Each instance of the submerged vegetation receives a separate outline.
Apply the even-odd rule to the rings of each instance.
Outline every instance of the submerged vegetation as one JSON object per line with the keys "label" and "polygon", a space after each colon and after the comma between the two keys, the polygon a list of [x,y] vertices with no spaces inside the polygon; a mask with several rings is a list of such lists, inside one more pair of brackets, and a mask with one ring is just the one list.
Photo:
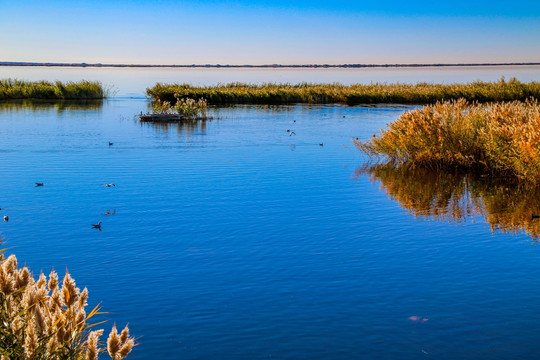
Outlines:
{"label": "submerged vegetation", "polygon": [[381,156],[392,162],[433,169],[450,168],[461,168],[510,177],[536,184],[540,183],[540,106],[537,100],[530,100],[523,102],[495,103],[482,105],[477,103],[471,104],[463,99],[455,101],[441,102],[406,112],[379,134],[364,142],[360,140],[353,140],[359,149],[371,155]]}
{"label": "submerged vegetation", "polygon": [[211,105],[238,104],[280,104],[303,103],[323,104],[334,103],[343,103],[351,105],[360,104],[385,103],[412,104],[429,104],[439,101],[463,98],[472,102],[506,101],[523,100],[530,98],[540,99],[540,82],[523,83],[514,78],[507,81],[503,77],[500,81],[490,82],[477,81],[466,84],[436,84],[428,83],[406,84],[394,83],[396,84],[379,83],[346,85],[338,84],[312,84],[308,83],[292,84],[279,84],[269,83],[260,85],[239,83],[235,83],[198,87],[187,84],[159,84],[147,89],[147,94],[156,100],[174,103],[176,99],[191,98],[196,100],[205,99]]}
{"label": "submerged vegetation", "polygon": [[493,231],[515,232],[522,231],[528,234],[536,241],[540,241],[540,193],[535,185],[521,182],[508,183],[507,179],[493,178],[469,172],[453,171],[434,171],[429,169],[391,163],[366,165],[356,170],[355,175],[360,176],[365,175],[369,176],[371,181],[377,181],[391,198],[399,202],[401,206],[413,215],[422,218],[452,222],[462,222],[475,216],[483,216]]}
{"label": "submerged vegetation", "polygon": [[100,82],[94,81],[66,82],[65,83],[58,81],[55,82],[41,81],[32,82],[13,79],[0,79],[0,100],[23,99],[70,100],[102,99],[106,96],[106,92]]}
{"label": "submerged vegetation", "polygon": [[182,98],[178,100],[177,98],[173,106],[170,101],[165,101],[157,100],[153,102],[152,106],[154,113],[163,114],[178,114],[189,120],[202,120],[207,119],[206,110],[207,112],[208,104],[205,99],[200,99],[196,100],[189,98]]}
{"label": "submerged vegetation", "polygon": [[[98,305],[88,313],[86,309],[88,296],[88,292],[86,288],[81,292],[67,271],[60,285],[56,271],[51,271],[48,279],[42,272],[36,281],[27,267],[18,268],[17,258],[13,255],[6,258],[0,253],[0,360],[97,360],[100,353],[105,352],[104,344],[98,341],[104,330],[91,330],[92,327],[102,323],[92,324],[88,321],[100,312]],[[106,351],[112,360],[120,360],[128,356],[135,344],[134,338],[129,336],[129,330],[127,326],[119,333],[114,325],[107,339]]]}

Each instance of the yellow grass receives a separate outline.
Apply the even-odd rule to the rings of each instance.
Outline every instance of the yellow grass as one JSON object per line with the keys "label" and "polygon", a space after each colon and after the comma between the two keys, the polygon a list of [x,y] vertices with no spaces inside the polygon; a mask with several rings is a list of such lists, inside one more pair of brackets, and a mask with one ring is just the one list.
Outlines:
{"label": "yellow grass", "polygon": [[14,79],[0,79],[0,100],[17,99],[36,99],[59,100],[76,100],[103,99],[107,93],[100,82],[93,81],[67,82],[63,83],[59,81],[54,82],[42,81],[35,81],[33,82]]}
{"label": "yellow grass", "polygon": [[328,84],[313,84],[309,83],[289,84],[268,83],[259,85],[255,84],[236,83],[222,84],[211,86],[193,86],[189,84],[159,84],[147,89],[147,94],[156,100],[174,102],[179,98],[206,99],[210,105],[241,104],[276,104],[309,103],[323,104],[334,103],[345,103],[350,105],[378,103],[417,104],[428,104],[443,100],[448,100],[462,98],[477,102],[524,100],[528,98],[540,98],[540,82],[523,83],[515,79],[487,82],[477,81],[466,84],[445,84],[423,83],[410,84],[400,83],[378,83],[343,85],[338,83]]}
{"label": "yellow grass", "polygon": [[[106,352],[99,340],[104,330],[91,330],[97,323],[92,324],[88,321],[99,312],[99,306],[87,312],[88,289],[81,290],[77,287],[74,280],[67,271],[61,283],[54,269],[47,278],[42,272],[37,281],[27,267],[18,268],[17,258],[13,255],[6,258],[0,252],[0,360],[96,360],[100,352]],[[120,360],[126,357],[135,345],[134,338],[130,337],[127,325],[119,335],[114,325],[107,339],[107,352],[111,359]]]}
{"label": "yellow grass", "polygon": [[524,102],[494,103],[485,105],[469,103],[463,99],[443,102],[406,112],[379,134],[366,141],[353,140],[359,149],[373,156],[381,156],[392,162],[406,163],[413,166],[435,169],[448,168],[463,168],[512,177],[534,183],[540,182],[540,107],[537,100],[529,100]]}

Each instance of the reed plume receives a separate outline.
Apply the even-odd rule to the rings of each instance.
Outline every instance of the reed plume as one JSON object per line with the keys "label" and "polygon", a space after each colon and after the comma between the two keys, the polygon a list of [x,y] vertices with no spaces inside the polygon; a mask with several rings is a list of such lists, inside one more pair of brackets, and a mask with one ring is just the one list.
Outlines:
{"label": "reed plume", "polygon": [[68,82],[64,83],[57,81],[54,83],[46,81],[25,81],[14,79],[0,79],[0,100],[17,99],[37,99],[60,100],[77,100],[102,99],[106,97],[107,93],[100,82],[92,81]]}
{"label": "reed plume", "polygon": [[[99,313],[99,305],[87,312],[88,289],[84,288],[82,293],[67,270],[63,280],[59,283],[57,274],[53,269],[48,278],[42,272],[36,281],[27,267],[19,268],[15,254],[6,258],[0,253],[0,351],[1,359],[20,360],[96,360],[105,350],[98,341],[104,330],[90,331],[91,326],[98,325],[90,323],[90,319]],[[123,359],[130,353],[136,341],[131,337],[127,326],[119,336],[114,325],[109,337],[118,338],[118,343],[113,352],[108,352],[113,360]]]}
{"label": "reed plume", "polygon": [[380,156],[392,162],[433,169],[452,168],[460,168],[522,180],[536,184],[540,182],[540,107],[538,100],[530,99],[524,102],[519,101],[487,104],[470,103],[463,99],[441,102],[406,112],[379,134],[366,141],[352,140],[359,149],[373,156]]}
{"label": "reed plume", "polygon": [[151,88],[147,88],[147,94],[157,101],[167,101],[173,104],[179,99],[190,98],[195,100],[204,99],[211,105],[240,104],[286,104],[303,103],[318,104],[341,103],[351,105],[381,103],[406,104],[431,104],[439,101],[463,98],[471,102],[507,101],[524,100],[531,98],[540,99],[540,82],[523,83],[514,78],[507,80],[503,78],[498,81],[488,82],[477,81],[465,84],[446,84],[424,83],[409,84],[399,83],[378,83],[345,85],[337,83],[329,84],[314,84],[310,83],[288,84],[269,83],[261,84],[249,84],[239,83],[219,84],[212,86],[194,86],[187,84],[164,84],[158,83]]}

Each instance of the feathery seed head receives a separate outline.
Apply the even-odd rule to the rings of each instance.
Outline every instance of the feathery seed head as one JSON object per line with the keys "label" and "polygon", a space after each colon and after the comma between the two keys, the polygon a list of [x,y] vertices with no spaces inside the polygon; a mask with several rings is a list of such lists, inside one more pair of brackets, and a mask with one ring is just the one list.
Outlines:
{"label": "feathery seed head", "polygon": [[116,327],[116,325],[114,324],[107,341],[107,349],[109,354],[113,360],[118,360],[117,358],[117,354],[121,347],[120,337],[119,336]]}

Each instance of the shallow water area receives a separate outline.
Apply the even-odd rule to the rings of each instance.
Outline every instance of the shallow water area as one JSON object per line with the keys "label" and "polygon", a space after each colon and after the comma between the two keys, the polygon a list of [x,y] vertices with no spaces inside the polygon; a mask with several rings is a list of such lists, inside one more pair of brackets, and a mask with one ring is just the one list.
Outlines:
{"label": "shallow water area", "polygon": [[[249,359],[278,358],[349,359],[354,358],[401,359],[435,358],[440,359],[535,359],[539,348],[536,335],[540,332],[540,283],[536,272],[540,251],[536,243],[540,227],[532,217],[540,208],[535,192],[454,174],[416,174],[396,169],[366,166],[368,160],[354,146],[350,138],[366,139],[412,106],[236,106],[209,110],[213,120],[176,124],[140,123],[135,115],[148,109],[148,101],[139,89],[136,97],[120,96],[97,103],[30,104],[0,103],[0,215],[9,214],[10,222],[0,222],[0,236],[6,239],[5,245],[36,273],[54,268],[61,273],[67,266],[80,287],[89,287],[91,307],[101,301],[106,318],[122,327],[127,323],[139,342],[129,359]],[[91,228],[91,224],[102,220],[102,232]]]}

